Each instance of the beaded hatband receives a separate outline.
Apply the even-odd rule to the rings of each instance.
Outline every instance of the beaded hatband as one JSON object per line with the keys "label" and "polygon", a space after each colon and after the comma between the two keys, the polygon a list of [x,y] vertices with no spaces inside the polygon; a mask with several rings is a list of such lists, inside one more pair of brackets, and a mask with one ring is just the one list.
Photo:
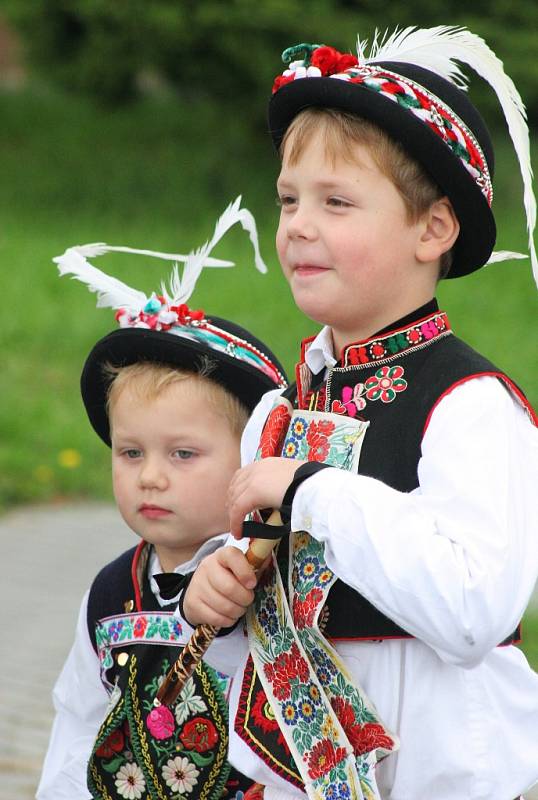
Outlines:
{"label": "beaded hatband", "polygon": [[[283,51],[282,58],[288,67],[273,83],[273,94],[288,83],[298,79],[328,77],[359,85],[368,90],[379,94],[408,111],[423,123],[428,125],[435,134],[444,141],[471,176],[491,207],[493,196],[492,182],[485,156],[474,134],[446,103],[420,84],[404,76],[374,64],[361,65],[356,57],[350,54],[343,54],[331,47],[303,44]],[[302,53],[303,59],[291,60]]]}

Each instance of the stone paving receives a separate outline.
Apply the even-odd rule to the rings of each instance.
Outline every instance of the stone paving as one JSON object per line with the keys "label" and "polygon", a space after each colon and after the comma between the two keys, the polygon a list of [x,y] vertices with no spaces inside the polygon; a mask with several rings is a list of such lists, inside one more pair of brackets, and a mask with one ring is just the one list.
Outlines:
{"label": "stone paving", "polygon": [[[71,645],[81,598],[100,566],[135,543],[136,539],[123,522],[114,507],[102,503],[77,506],[51,506],[17,510],[0,519],[0,546],[3,556],[4,574],[0,583],[0,604],[5,610],[3,622],[3,645],[0,654],[0,800],[33,800],[48,740],[52,716],[51,690]],[[538,788],[526,796],[527,800],[538,800]]]}
{"label": "stone paving", "polygon": [[0,800],[30,800],[34,797],[48,740],[52,716],[51,690],[71,645],[81,598],[99,568],[112,558],[135,543],[135,538],[111,505],[96,505],[36,508],[13,512],[0,519],[0,545],[3,556],[3,577],[0,583],[0,602],[5,611],[3,622],[3,645],[0,654]]}

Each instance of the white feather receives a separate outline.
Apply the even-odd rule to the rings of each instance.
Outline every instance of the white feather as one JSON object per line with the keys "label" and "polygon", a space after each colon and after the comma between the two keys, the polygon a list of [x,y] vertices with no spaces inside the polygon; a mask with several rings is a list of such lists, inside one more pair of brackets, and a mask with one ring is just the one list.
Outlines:
{"label": "white feather", "polygon": [[456,62],[469,66],[492,87],[496,94],[504,114],[520,168],[524,190],[523,197],[533,273],[538,286],[538,263],[533,235],[536,223],[536,202],[532,186],[533,173],[530,158],[529,136],[524,104],[513,82],[504,70],[503,64],[482,38],[460,27],[438,26],[427,29],[418,29],[411,27],[395,31],[389,37],[386,32],[380,42],[377,30],[370,54],[365,53],[366,43],[359,39],[357,45],[359,62],[373,64],[380,61],[395,61],[411,63],[428,69],[454,83],[460,88],[465,88],[467,80]]}
{"label": "white feather", "polygon": [[[87,257],[96,257],[104,254],[108,252],[117,252],[144,255],[150,256],[165,260],[184,262],[188,259],[188,255],[165,253],[151,250],[130,248],[130,247],[105,245],[105,243],[94,243],[77,247],[78,251],[83,255]],[[234,262],[220,259],[208,258],[203,267],[230,267],[235,265]]]}
{"label": "white feather", "polygon": [[268,270],[260,256],[256,226],[252,214],[246,209],[240,207],[241,196],[238,196],[228,207],[217,221],[212,238],[186,258],[181,278],[177,264],[173,271],[168,290],[163,284],[161,289],[168,302],[172,305],[186,303],[190,297],[205,263],[211,251],[230,228],[235,224],[239,222],[248,233],[255,251],[255,265],[260,272],[264,273]]}
{"label": "white feather", "polygon": [[[130,287],[121,281],[103,272],[90,264],[86,259],[86,255],[96,255],[95,245],[68,248],[63,255],[52,259],[58,266],[60,276],[70,274],[72,278],[80,281],[88,286],[89,291],[96,292],[98,296],[97,307],[109,307],[115,309],[124,308],[136,315],[143,309],[148,299],[144,293]],[[101,245],[97,247],[106,247],[106,245]]]}

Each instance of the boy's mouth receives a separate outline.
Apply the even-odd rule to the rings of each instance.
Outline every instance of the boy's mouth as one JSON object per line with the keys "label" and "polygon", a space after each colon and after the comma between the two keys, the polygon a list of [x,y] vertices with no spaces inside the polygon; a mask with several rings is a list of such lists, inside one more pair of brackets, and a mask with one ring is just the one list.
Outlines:
{"label": "boy's mouth", "polygon": [[172,513],[170,510],[155,505],[149,504],[142,504],[138,510],[141,515],[149,519],[154,519],[161,518],[168,515]]}
{"label": "boy's mouth", "polygon": [[311,276],[318,275],[325,272],[329,271],[329,268],[321,265],[306,263],[296,264],[293,268],[293,273],[299,276]]}

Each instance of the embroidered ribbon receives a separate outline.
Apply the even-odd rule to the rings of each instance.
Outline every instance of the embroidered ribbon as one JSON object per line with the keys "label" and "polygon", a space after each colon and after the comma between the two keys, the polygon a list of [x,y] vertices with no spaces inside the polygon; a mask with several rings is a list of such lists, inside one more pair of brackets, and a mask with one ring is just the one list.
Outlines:
{"label": "embroidered ribbon", "polygon": [[[320,633],[318,619],[330,589],[336,578],[325,562],[323,545],[303,531],[290,536],[289,606],[274,557],[272,569],[264,575],[247,618],[250,649],[259,677],[301,776],[310,798],[380,798],[374,775],[375,762],[397,747],[396,739],[381,724],[374,708],[360,687],[355,685],[352,677],[336,652]],[[347,470],[356,471],[363,439],[368,422],[322,411],[293,411],[282,451],[285,457],[323,462]],[[280,397],[270,415],[256,457],[264,457],[275,443],[275,431],[287,412]]]}

